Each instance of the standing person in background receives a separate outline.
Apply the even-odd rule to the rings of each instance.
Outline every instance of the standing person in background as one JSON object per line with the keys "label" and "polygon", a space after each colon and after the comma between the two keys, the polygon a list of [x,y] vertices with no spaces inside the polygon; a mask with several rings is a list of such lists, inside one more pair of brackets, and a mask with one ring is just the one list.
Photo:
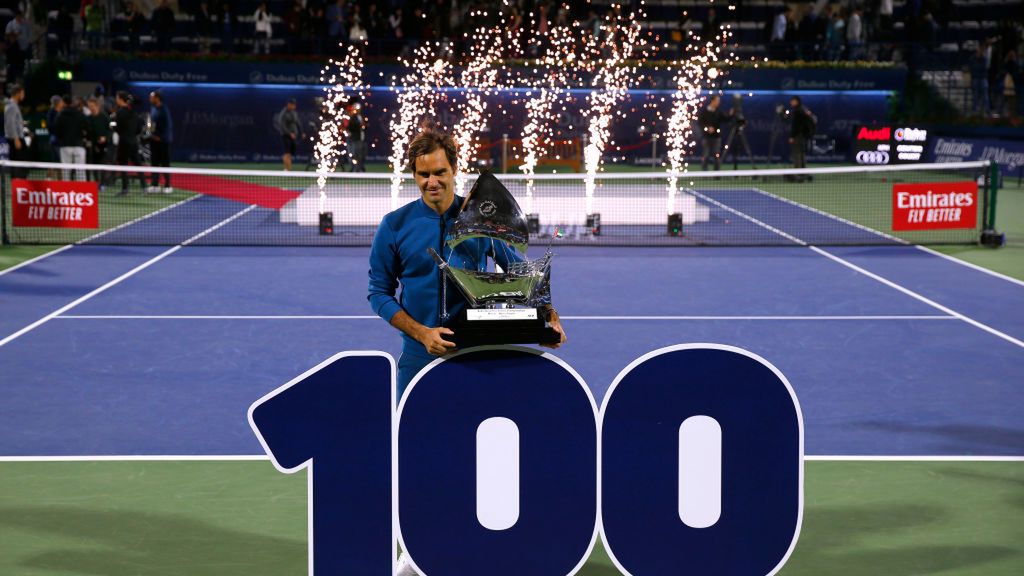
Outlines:
{"label": "standing person in background", "polygon": [[[57,120],[64,107],[64,102],[62,97],[58,95],[53,95],[50,100],[51,104],[47,112],[46,121],[46,125],[48,133],[48,140],[49,150],[48,155],[43,147],[44,156],[40,161],[51,162],[61,162],[60,145],[56,129]],[[53,179],[57,178],[57,171],[50,168],[47,172],[47,179]]]}
{"label": "standing person in background", "polygon": [[238,23],[237,18],[231,6],[228,2],[224,2],[221,6],[221,13],[219,17],[218,24],[220,39],[220,51],[224,53],[233,53],[235,49],[234,44],[238,30]]}
{"label": "standing person in background", "polygon": [[[155,167],[170,167],[170,146],[173,141],[173,126],[170,112],[163,100],[162,93],[158,90],[151,92],[149,98],[151,106],[150,118],[153,129],[150,142],[151,158],[151,165]],[[151,176],[151,186],[147,191],[151,193],[163,192],[168,194],[173,192],[170,173],[164,173],[164,189],[159,188],[160,174],[155,172]]]}
{"label": "standing person in background", "polygon": [[[124,166],[131,165],[141,166],[138,143],[138,135],[139,131],[138,118],[133,109],[133,97],[127,91],[119,91],[116,96],[117,110],[115,116],[116,134],[117,138],[116,161],[118,165]],[[123,196],[128,194],[128,187],[129,171],[121,172],[121,190],[117,196]],[[145,181],[144,174],[139,171],[138,176],[141,189],[145,190]]]}
{"label": "standing person in background", "polygon": [[[89,124],[89,130],[88,134],[89,146],[87,150],[87,163],[101,165],[107,163],[107,151],[111,137],[110,120],[102,105],[101,100],[93,96],[88,99],[87,106],[91,114],[88,118]],[[97,171],[91,177],[98,182],[101,190],[105,189],[107,172]]]}
{"label": "standing person in background", "polygon": [[276,120],[276,126],[282,138],[283,148],[283,159],[284,170],[290,171],[292,167],[292,161],[295,154],[297,142],[300,136],[300,127],[296,101],[293,97],[288,101],[286,105],[278,114]]}
{"label": "standing person in background", "polygon": [[720,95],[714,95],[709,98],[708,105],[698,114],[698,119],[702,132],[702,170],[707,170],[709,156],[714,156],[714,167],[716,171],[721,169],[721,125],[728,121],[733,112],[725,113],[720,108]]}
{"label": "standing person in background", "polygon": [[253,53],[260,54],[261,45],[264,54],[269,55],[270,51],[270,40],[272,36],[272,29],[271,16],[268,9],[266,1],[262,1],[258,6],[253,16],[255,31]]}
{"label": "standing person in background", "polygon": [[[60,163],[65,164],[86,164],[86,150],[85,145],[88,123],[81,109],[73,104],[71,97],[66,95],[63,99],[64,104],[57,118],[53,131],[56,135],[60,148]],[[77,180],[86,180],[85,169],[63,170],[63,180],[69,180],[73,178]]]}
{"label": "standing person in background", "polygon": [[[27,160],[27,148],[24,138],[24,123],[20,107],[20,103],[25,97],[24,89],[19,84],[11,84],[9,88],[9,97],[5,106],[4,115],[4,135],[9,144],[9,152],[11,160],[22,161]],[[28,170],[16,168],[12,170],[12,177],[24,177]]]}
{"label": "standing person in background", "polygon": [[[806,151],[809,140],[814,136],[816,120],[811,112],[802,105],[801,99],[797,96],[793,96],[790,101],[791,111],[791,132],[789,140],[791,147],[791,156],[795,168],[806,168]],[[804,178],[797,178],[799,182]],[[807,180],[811,179],[808,175]]]}
{"label": "standing person in background", "polygon": [[126,2],[125,11],[121,16],[126,22],[129,39],[129,52],[133,53],[139,50],[141,34],[146,20],[145,16],[141,14],[133,1]]}
{"label": "standing person in background", "polygon": [[87,40],[87,45],[90,50],[97,50],[104,47],[104,28],[107,16],[105,6],[97,1],[93,1],[83,8],[83,25]]}
{"label": "standing person in background", "polygon": [[345,129],[347,133],[346,144],[351,163],[350,172],[365,172],[367,149],[365,138],[366,119],[361,110],[361,102],[357,99],[350,104],[345,122]]}

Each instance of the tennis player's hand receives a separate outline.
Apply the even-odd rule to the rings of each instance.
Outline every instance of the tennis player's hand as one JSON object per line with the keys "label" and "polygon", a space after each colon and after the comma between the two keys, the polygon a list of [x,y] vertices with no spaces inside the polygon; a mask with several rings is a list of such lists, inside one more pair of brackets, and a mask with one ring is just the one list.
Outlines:
{"label": "tennis player's hand", "polygon": [[554,349],[559,347],[567,341],[565,332],[560,322],[560,319],[556,311],[552,310],[551,311],[548,318],[548,325],[553,329],[560,334],[561,337],[560,342],[553,344],[542,344],[542,346]]}
{"label": "tennis player's hand", "polygon": [[453,342],[444,339],[444,335],[453,335],[454,333],[451,329],[444,327],[439,327],[435,328],[429,328],[424,331],[421,336],[420,341],[431,355],[441,356],[454,351],[456,346]]}

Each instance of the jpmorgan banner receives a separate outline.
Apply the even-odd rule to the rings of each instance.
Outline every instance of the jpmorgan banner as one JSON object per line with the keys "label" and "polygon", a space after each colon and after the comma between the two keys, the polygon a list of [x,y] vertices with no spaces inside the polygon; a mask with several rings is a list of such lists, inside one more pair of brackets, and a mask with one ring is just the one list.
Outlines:
{"label": "jpmorgan banner", "polygon": [[636,576],[684,573],[735,576],[766,576],[778,572],[794,550],[800,531],[803,507],[803,420],[795,393],[783,375],[764,359],[736,347],[696,343],[654,350],[623,368],[599,405],[577,371],[553,355],[522,347],[482,347],[437,360],[418,374],[395,410],[394,359],[381,352],[340,353],[256,402],[249,410],[249,422],[276,467],[285,474],[309,467],[310,574],[393,575],[399,543],[421,575],[436,576],[484,573],[495,576],[572,575],[582,567],[600,537],[618,571]]}
{"label": "jpmorgan banner", "polygon": [[1001,171],[1007,175],[1015,174],[1024,167],[1024,140],[1004,140],[951,137],[942,136],[934,139],[930,148],[929,161],[938,163],[989,160],[999,165]]}

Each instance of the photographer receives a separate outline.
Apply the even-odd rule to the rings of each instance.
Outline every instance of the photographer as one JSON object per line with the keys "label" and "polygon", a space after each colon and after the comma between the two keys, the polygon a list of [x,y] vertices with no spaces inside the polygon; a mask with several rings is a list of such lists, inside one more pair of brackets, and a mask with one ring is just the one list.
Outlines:
{"label": "photographer", "polygon": [[[807,108],[802,105],[801,99],[797,96],[793,96],[790,100],[791,127],[789,141],[791,148],[791,156],[795,168],[806,168],[805,156],[808,143],[814,134],[816,125],[816,118]],[[798,177],[797,181],[804,181],[803,177]],[[805,179],[810,180],[809,176]]]}
{"label": "photographer", "polygon": [[698,122],[701,126],[702,136],[702,170],[707,170],[708,160],[709,155],[714,154],[715,171],[721,170],[721,126],[730,119],[734,111],[726,113],[720,109],[721,99],[719,95],[714,95],[709,98],[708,105],[698,113]]}

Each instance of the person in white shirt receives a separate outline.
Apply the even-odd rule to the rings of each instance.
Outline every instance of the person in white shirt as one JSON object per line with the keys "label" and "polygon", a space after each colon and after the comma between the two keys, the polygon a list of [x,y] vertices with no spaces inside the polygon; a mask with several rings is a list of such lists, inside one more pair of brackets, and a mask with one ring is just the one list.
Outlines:
{"label": "person in white shirt", "polygon": [[266,1],[262,1],[253,16],[255,25],[254,48],[253,53],[259,54],[262,45],[264,55],[270,53],[270,40],[272,36],[272,27],[271,16],[268,10]]}
{"label": "person in white shirt", "polygon": [[848,56],[850,60],[857,60],[861,58],[861,50],[864,40],[861,12],[861,8],[857,5],[849,18],[846,28],[847,36]]}

